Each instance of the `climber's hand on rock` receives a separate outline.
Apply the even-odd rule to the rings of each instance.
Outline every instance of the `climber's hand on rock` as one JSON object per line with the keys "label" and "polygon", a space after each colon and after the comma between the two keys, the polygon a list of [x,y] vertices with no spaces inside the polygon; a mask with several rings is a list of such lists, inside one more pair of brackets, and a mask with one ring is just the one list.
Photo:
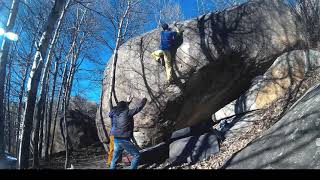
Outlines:
{"label": "climber's hand on rock", "polygon": [[175,20],[173,23],[174,26],[177,26],[177,22]]}
{"label": "climber's hand on rock", "polygon": [[128,97],[127,95],[127,102],[130,103],[131,103],[133,98],[130,94]]}

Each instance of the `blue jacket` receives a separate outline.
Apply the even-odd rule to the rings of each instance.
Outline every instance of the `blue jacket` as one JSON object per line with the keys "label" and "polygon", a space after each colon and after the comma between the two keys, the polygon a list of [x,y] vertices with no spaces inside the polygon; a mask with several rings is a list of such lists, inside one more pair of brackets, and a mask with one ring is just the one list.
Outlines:
{"label": "blue jacket", "polygon": [[112,108],[110,112],[109,113],[109,118],[110,116],[112,122],[111,123],[112,125],[110,134],[112,135],[116,138],[122,138],[129,139],[133,137],[133,131],[134,125],[133,116],[142,110],[146,103],[147,99],[145,98],[144,98],[137,107],[133,108],[134,109],[129,109],[128,105],[127,105],[123,107],[118,107]]}
{"label": "blue jacket", "polygon": [[163,50],[171,50],[174,46],[174,44],[175,38],[177,34],[177,32],[173,31],[161,31],[160,36],[161,40],[160,41],[160,49]]}

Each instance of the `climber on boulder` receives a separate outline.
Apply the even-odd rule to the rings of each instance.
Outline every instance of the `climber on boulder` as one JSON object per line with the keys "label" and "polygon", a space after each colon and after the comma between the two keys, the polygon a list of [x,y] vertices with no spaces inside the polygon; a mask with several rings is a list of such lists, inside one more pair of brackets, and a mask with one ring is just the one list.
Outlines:
{"label": "climber on boulder", "polygon": [[164,23],[160,26],[162,26],[163,31],[161,31],[160,36],[160,49],[155,51],[151,54],[153,58],[157,60],[161,65],[165,66],[166,72],[166,77],[169,84],[173,83],[173,67],[172,65],[173,55],[175,55],[174,51],[176,51],[179,46],[183,43],[183,32],[184,31],[179,28],[178,28],[176,23],[174,23],[175,29],[175,31],[172,31],[168,24]]}

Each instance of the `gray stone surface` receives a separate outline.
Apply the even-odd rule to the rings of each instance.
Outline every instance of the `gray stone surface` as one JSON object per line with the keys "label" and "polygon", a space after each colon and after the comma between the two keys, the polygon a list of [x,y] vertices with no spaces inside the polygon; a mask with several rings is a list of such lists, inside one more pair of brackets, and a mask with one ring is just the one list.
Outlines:
{"label": "gray stone surface", "polygon": [[155,163],[159,164],[165,161],[169,156],[169,144],[168,144],[164,142],[155,146],[141,150],[140,151],[140,159],[139,163],[140,165],[147,164],[151,164]]}
{"label": "gray stone surface", "polygon": [[196,136],[192,136],[185,138],[177,140],[171,143],[169,147],[169,159],[173,164],[177,164],[187,162],[196,162],[200,160],[204,159],[214,154],[219,152],[219,144],[216,136],[214,132],[210,132],[202,135]]}
{"label": "gray stone surface", "polygon": [[[203,134],[213,130],[211,125],[210,122],[202,122],[195,126],[191,127],[184,128],[176,131],[172,133],[170,138],[166,141],[158,144],[154,146],[140,150],[141,158],[139,163],[142,164],[159,164],[169,159],[169,147],[170,143],[174,142],[187,137],[195,136],[199,136]],[[202,142],[206,143],[205,141]],[[215,133],[217,133],[216,130]]]}
{"label": "gray stone surface", "polygon": [[247,113],[235,116],[221,120],[218,124],[216,128],[217,131],[221,132],[224,136],[224,138],[229,137],[231,138],[239,136],[243,134],[252,130],[253,126],[255,121],[257,121],[261,120],[261,117],[259,113],[256,113],[260,111],[252,111]]}
{"label": "gray stone surface", "polygon": [[[135,98],[130,106],[134,105],[140,100],[137,98],[148,97],[148,102],[142,112],[136,115],[135,132],[143,132],[145,137],[136,137],[137,141],[143,143],[142,147],[151,146],[163,142],[168,135],[177,130],[194,125],[212,118],[212,114],[237,98],[248,89],[253,78],[263,74],[268,69],[278,56],[289,50],[298,49],[309,42],[304,41],[301,25],[289,8],[280,0],[256,0],[222,12],[207,14],[190,20],[178,23],[182,25],[184,30],[184,42],[177,51],[174,63],[175,85],[166,86],[165,71],[151,56],[152,52],[159,48],[159,35],[160,29],[153,30],[135,38],[131,39],[120,47],[117,64],[115,92],[118,100],[125,100],[128,94]],[[110,82],[110,63],[105,70],[103,86],[102,111],[102,118],[108,130],[110,129],[110,120],[107,115],[109,110],[107,97]],[[103,142],[107,139],[103,131],[99,109],[96,120],[101,141]]]}
{"label": "gray stone surface", "polygon": [[276,60],[263,76],[256,77],[253,82],[250,88],[243,94],[238,98],[232,102],[215,113],[215,118],[218,120],[228,117],[248,112],[253,110],[266,108],[272,103],[283,97],[289,91],[293,89],[304,80],[306,74],[312,70],[320,66],[320,52],[312,50],[296,50],[280,55]]}
{"label": "gray stone surface", "polygon": [[207,120],[209,121],[204,121],[193,126],[184,128],[173,132],[170,137],[169,142],[172,142],[177,140],[180,139],[191,136],[200,135],[208,132],[212,130],[212,125],[213,125],[211,120]]}
{"label": "gray stone surface", "polygon": [[304,96],[300,98],[282,118],[268,130],[242,150],[235,154],[223,167],[229,169],[320,169],[320,148],[319,144],[320,132],[320,86],[318,85],[309,90]]}
{"label": "gray stone surface", "polygon": [[183,138],[190,136],[191,136],[191,127],[188,127],[181,129],[174,132],[172,134],[170,138],[172,141]]}

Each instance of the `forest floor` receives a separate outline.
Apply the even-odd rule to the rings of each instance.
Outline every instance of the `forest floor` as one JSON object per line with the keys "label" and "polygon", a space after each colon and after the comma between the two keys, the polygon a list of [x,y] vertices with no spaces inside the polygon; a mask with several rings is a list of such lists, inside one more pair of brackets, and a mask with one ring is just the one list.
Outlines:
{"label": "forest floor", "polygon": [[[107,154],[103,147],[101,146],[97,146],[93,145],[79,150],[74,150],[69,156],[69,161],[71,165],[72,163],[73,169],[108,169],[107,162]],[[57,153],[50,157],[50,161],[45,163],[44,159],[40,160],[40,169],[64,169],[65,162],[66,156],[65,151],[64,151]],[[117,169],[128,169],[130,164],[122,162],[121,162],[117,164]]]}
{"label": "forest floor", "polygon": [[[107,169],[106,160],[106,153],[103,147],[101,147],[89,146],[89,147],[81,149],[76,151],[72,151],[71,155],[69,157],[70,163],[73,165],[74,169]],[[65,151],[57,153],[50,157],[50,161],[48,162],[43,161],[45,160],[41,160],[40,164],[41,164],[40,168],[43,169],[64,169],[65,159]]]}

